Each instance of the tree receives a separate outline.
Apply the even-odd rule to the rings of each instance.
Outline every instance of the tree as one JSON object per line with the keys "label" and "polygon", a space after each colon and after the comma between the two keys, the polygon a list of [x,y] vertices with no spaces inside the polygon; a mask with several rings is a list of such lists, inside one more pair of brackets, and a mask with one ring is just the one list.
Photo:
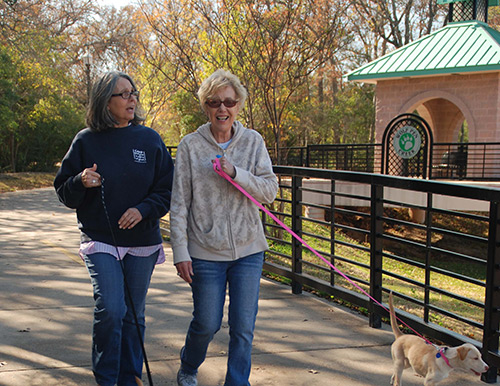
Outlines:
{"label": "tree", "polygon": [[387,47],[399,48],[409,43],[414,40],[430,33],[436,28],[436,22],[441,18],[441,25],[444,23],[445,7],[439,7],[436,0],[373,0],[369,1],[359,0],[353,0],[353,12],[356,16],[356,21],[353,27],[358,31],[358,35],[362,40],[362,35],[367,31],[377,39],[381,39],[383,50],[378,54],[385,55]]}
{"label": "tree", "polygon": [[[71,76],[68,50],[64,42],[69,39],[68,33],[80,17],[88,1],[67,1],[55,6],[52,2],[39,0],[29,1],[20,0],[13,3],[0,2],[0,12],[2,19],[0,26],[0,35],[4,38],[0,51],[1,61],[5,66],[0,75],[1,115],[9,123],[0,129],[0,146],[2,153],[0,168],[16,172],[38,168],[40,164],[37,160],[50,155],[53,143],[47,131],[40,130],[44,126],[38,124],[37,117],[41,117],[40,113],[46,109],[49,103],[56,101],[66,102],[74,99],[72,91],[76,89],[74,80]],[[65,106],[73,106],[67,117],[80,117],[79,128],[72,127],[73,135],[83,124],[77,103],[70,103]],[[52,109],[52,114],[44,115],[45,127],[50,131],[50,120],[57,120],[56,110]],[[32,146],[36,141],[45,143],[43,147]]]}
{"label": "tree", "polygon": [[[137,0],[138,5],[124,7],[118,11],[113,7],[98,7],[93,0],[0,0],[0,116],[4,123],[0,130],[0,170],[20,170],[48,167],[53,152],[43,150],[45,146],[62,156],[75,132],[83,127],[83,114],[87,100],[87,88],[98,73],[112,69],[121,70],[133,76],[141,90],[141,102],[146,114],[146,123],[159,132],[168,144],[175,145],[181,137],[197,128],[206,118],[200,108],[197,93],[201,81],[216,69],[225,68],[236,74],[247,88],[249,97],[240,118],[246,126],[258,130],[273,149],[276,162],[283,158],[281,148],[315,142],[351,143],[355,141],[373,141],[373,86],[343,84],[342,74],[437,28],[446,12],[446,7],[437,7],[435,0],[354,1],[334,0]],[[82,59],[89,53],[92,58],[92,66],[85,66]],[[59,144],[53,133],[57,133],[65,139]]]}
{"label": "tree", "polygon": [[290,104],[293,96],[323,64],[340,51],[347,39],[342,18],[344,14],[343,3],[319,0],[253,1],[222,0],[215,2],[206,0],[190,1],[141,2],[142,9],[155,34],[155,44],[148,47],[146,57],[150,65],[163,77],[177,86],[195,95],[201,80],[217,68],[225,68],[239,76],[249,93],[248,103],[243,113],[245,124],[262,132],[268,143],[274,145],[277,155],[286,137],[284,130]]}
{"label": "tree", "polygon": [[0,46],[0,119],[3,123],[0,127],[0,167],[7,165],[15,165],[15,153],[10,149],[14,146],[15,140],[15,135],[17,131],[18,125],[14,111],[14,107],[18,100],[18,97],[14,91],[14,82],[16,69],[12,60],[6,48]]}
{"label": "tree", "polygon": [[344,85],[329,97],[322,100],[318,98],[304,98],[293,103],[293,114],[296,118],[294,122],[297,127],[289,131],[296,134],[300,138],[294,138],[294,144],[305,146],[309,144],[366,143],[373,143],[373,136],[375,112],[373,101],[374,89],[371,85],[362,85],[350,83]]}
{"label": "tree", "polygon": [[137,15],[137,23],[148,30],[136,39],[142,63],[136,72],[136,76],[144,86],[145,93],[142,103],[147,112],[148,124],[161,133],[163,138],[175,145],[182,136],[196,129],[198,125],[207,120],[200,110],[196,95],[200,82],[200,69],[199,64],[203,56],[202,47],[198,42],[200,32],[203,28],[200,18],[193,12],[189,1],[167,0],[163,2],[153,0],[149,1],[140,1],[141,16]]}
{"label": "tree", "polygon": [[488,24],[493,28],[500,31],[500,6],[493,6],[488,8]]}

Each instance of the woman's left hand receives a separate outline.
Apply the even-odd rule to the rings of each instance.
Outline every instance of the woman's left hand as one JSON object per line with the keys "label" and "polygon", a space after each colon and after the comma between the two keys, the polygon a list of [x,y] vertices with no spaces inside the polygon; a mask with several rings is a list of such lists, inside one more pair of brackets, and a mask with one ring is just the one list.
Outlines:
{"label": "woman's left hand", "polygon": [[132,229],[136,225],[142,220],[142,216],[140,212],[137,208],[129,208],[121,217],[118,222],[119,228],[122,229]]}

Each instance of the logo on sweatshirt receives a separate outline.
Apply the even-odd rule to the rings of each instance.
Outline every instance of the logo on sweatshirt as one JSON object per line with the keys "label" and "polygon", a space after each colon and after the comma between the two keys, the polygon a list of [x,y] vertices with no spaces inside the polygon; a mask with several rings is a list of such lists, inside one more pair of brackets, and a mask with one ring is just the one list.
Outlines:
{"label": "logo on sweatshirt", "polygon": [[147,163],[146,159],[146,155],[145,151],[135,149],[131,150],[133,151],[134,162],[139,163]]}

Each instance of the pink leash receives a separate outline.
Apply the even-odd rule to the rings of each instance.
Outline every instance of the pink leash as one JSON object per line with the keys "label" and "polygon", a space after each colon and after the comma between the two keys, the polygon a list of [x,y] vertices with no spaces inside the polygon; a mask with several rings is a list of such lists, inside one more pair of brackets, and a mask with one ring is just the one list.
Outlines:
{"label": "pink leash", "polygon": [[[388,312],[390,312],[387,308],[369,294],[353,281],[347,277],[344,273],[335,267],[331,262],[326,259],[313,248],[307,244],[304,240],[288,227],[272,213],[267,209],[251,195],[247,192],[226,173],[222,170],[219,158],[216,158],[213,162],[213,168],[215,172],[229,182],[276,222],[314,254],[322,260],[330,267],[371,300]],[[420,334],[398,318],[399,321],[428,343],[434,345]],[[451,367],[450,363],[444,354],[444,351],[439,351],[436,358],[442,357],[445,362]]]}
{"label": "pink leash", "polygon": [[389,310],[385,307],[382,304],[372,297],[369,294],[350,279],[342,272],[336,268],[333,264],[326,259],[313,248],[307,244],[304,240],[288,227],[272,213],[267,209],[259,202],[252,196],[247,192],[228,175],[221,169],[220,162],[218,158],[213,161],[213,168],[215,172],[228,181],[270,217],[307,248],[318,257],[326,263],[339,274],[350,283],[376,303],[384,309],[389,312]]}

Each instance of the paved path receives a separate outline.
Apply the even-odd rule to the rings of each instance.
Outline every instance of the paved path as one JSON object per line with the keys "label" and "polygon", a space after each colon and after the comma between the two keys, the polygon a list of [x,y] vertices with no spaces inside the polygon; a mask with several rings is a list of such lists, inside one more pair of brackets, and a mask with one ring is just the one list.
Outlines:
{"label": "paved path", "polygon": [[[0,194],[0,385],[12,386],[51,385],[94,385],[90,364],[91,323],[93,306],[91,288],[87,273],[77,254],[79,239],[74,212],[60,205],[52,189],[37,190]],[[251,381],[252,385],[303,386],[325,385],[334,386],[389,385],[391,372],[390,346],[393,338],[388,326],[380,330],[371,329],[365,317],[307,294],[292,295],[289,287],[264,279],[255,339]],[[146,348],[155,385],[175,385],[174,378],[179,365],[178,353],[183,343],[192,308],[189,287],[175,275],[170,250],[166,244],[168,254],[167,263],[157,267],[154,273],[147,304],[147,328]],[[199,386],[223,385],[228,337],[226,323],[210,346],[207,360],[200,369]],[[475,377],[461,373],[457,373],[441,384],[459,386],[485,385]],[[405,374],[405,386],[423,385],[423,380],[407,370]]]}

